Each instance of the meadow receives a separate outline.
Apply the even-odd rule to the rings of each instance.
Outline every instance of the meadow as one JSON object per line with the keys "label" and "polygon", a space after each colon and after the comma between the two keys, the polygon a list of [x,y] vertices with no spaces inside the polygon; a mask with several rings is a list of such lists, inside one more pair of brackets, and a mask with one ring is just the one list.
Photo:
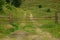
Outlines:
{"label": "meadow", "polygon": [[[20,8],[16,8],[12,6],[12,7],[5,8],[7,7],[3,6],[3,11],[0,11],[0,16],[4,16],[6,18],[0,18],[0,38],[1,36],[0,40],[5,40],[3,39],[10,40],[60,40],[60,1],[58,0],[25,0],[24,2],[23,0],[21,7]],[[56,12],[57,10],[58,16],[58,22],[56,25],[55,21],[55,17],[54,17]],[[8,17],[11,13],[12,17],[11,21],[10,22]],[[19,33],[18,35],[20,36],[15,37],[12,35],[13,33],[14,35],[16,31],[16,34]],[[20,32],[24,35],[26,36],[22,36],[22,39],[19,38],[21,38],[20,35],[21,37]],[[10,34],[11,35],[14,37],[12,38],[10,38]],[[51,18],[46,18],[48,17],[53,17]],[[9,36],[6,38],[4,37]],[[24,33],[27,32],[26,34]]]}

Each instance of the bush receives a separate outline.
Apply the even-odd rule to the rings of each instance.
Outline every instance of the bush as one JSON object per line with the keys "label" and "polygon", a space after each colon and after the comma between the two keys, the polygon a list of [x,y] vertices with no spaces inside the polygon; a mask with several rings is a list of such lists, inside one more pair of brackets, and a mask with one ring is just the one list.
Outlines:
{"label": "bush", "polygon": [[42,5],[38,5],[39,8],[42,8]]}
{"label": "bush", "polygon": [[10,0],[6,0],[7,3],[10,3]]}
{"label": "bush", "polygon": [[20,0],[6,0],[6,3],[8,4],[12,3],[10,4],[16,7],[20,7],[22,1]]}
{"label": "bush", "polygon": [[51,10],[49,9],[47,9],[47,12],[51,12]]}
{"label": "bush", "polygon": [[1,11],[4,4],[5,4],[5,0],[0,0],[0,11]]}
{"label": "bush", "polygon": [[21,3],[21,0],[13,0],[12,5],[14,5],[16,7],[20,7]]}

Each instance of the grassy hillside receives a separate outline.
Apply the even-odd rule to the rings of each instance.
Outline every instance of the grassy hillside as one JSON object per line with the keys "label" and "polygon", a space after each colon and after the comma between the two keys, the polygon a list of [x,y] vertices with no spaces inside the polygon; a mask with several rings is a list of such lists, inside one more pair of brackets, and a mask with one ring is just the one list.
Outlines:
{"label": "grassy hillside", "polygon": [[[11,10],[5,7],[5,6],[3,6],[3,11],[0,12],[0,16],[4,16],[4,18],[0,18],[0,37],[5,37],[5,36],[11,37],[9,36],[11,33],[15,32],[16,30],[19,30],[18,34],[20,31],[25,31],[25,32],[28,32],[28,36],[27,37],[29,36],[29,38],[25,38],[27,36],[23,37],[23,40],[24,40],[24,38],[25,38],[25,40],[29,40],[30,39],[30,40],[35,40],[35,38],[30,38],[30,37],[32,37],[34,36],[37,35],[37,39],[36,40],[40,40],[39,38],[41,38],[41,40],[57,40],[56,38],[58,38],[58,40],[60,40],[59,38],[60,38],[60,1],[59,0],[25,0],[25,1],[23,0],[22,4],[20,8],[16,8],[12,6],[11,8]],[[56,18],[52,16],[55,16],[56,10],[58,14],[59,21],[58,24],[55,24],[55,20],[53,18]],[[12,19],[11,20],[14,20],[12,22],[10,22],[8,17],[9,15],[12,15]],[[41,8],[39,8],[39,4],[41,6]],[[46,17],[52,17],[52,18],[46,18]],[[49,38],[49,35],[53,37]],[[14,38],[11,38],[11,40],[13,40],[13,39],[15,40]],[[47,33],[50,33],[47,35]],[[16,39],[16,40],[19,40],[19,39]],[[36,18],[35,20],[34,18]],[[42,35],[42,38],[41,38]],[[48,10],[50,10],[48,11]],[[10,7],[9,7],[10,8]],[[42,31],[41,31],[42,30]],[[41,31],[41,32],[40,32]],[[17,33],[17,32],[16,32]],[[50,35],[51,34],[51,35]],[[44,35],[45,35],[45,36]],[[54,39],[55,38],[55,39]],[[9,40],[9,39],[8,39]]]}

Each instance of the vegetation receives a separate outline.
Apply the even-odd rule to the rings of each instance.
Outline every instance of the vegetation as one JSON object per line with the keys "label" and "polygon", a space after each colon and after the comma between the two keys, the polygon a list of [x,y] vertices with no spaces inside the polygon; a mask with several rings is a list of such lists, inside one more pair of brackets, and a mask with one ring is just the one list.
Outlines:
{"label": "vegetation", "polygon": [[21,0],[0,0],[0,12],[3,8],[3,6],[6,6],[11,9],[11,6],[18,7],[16,8],[20,7],[20,6],[22,2]]}
{"label": "vegetation", "polygon": [[5,2],[5,0],[0,0],[0,12],[3,8],[2,7],[4,6]]}
{"label": "vegetation", "polygon": [[47,9],[47,12],[51,12],[51,10],[49,9]]}
{"label": "vegetation", "polygon": [[41,27],[39,28],[41,28],[45,31],[48,31],[49,32],[54,36],[58,38],[59,38],[60,34],[60,24],[57,25],[53,23],[48,23],[50,24],[46,24]]}
{"label": "vegetation", "polygon": [[37,6],[40,8],[42,8],[42,5]]}
{"label": "vegetation", "polygon": [[[11,34],[12,32],[15,32],[16,30],[20,30],[20,31],[22,30],[29,33],[35,35],[35,34],[39,34],[40,35],[38,32],[40,32],[40,30],[38,30],[38,32],[36,32],[37,30],[36,29],[38,28],[43,30],[43,32],[45,32],[46,31],[49,32],[53,37],[60,38],[60,19],[58,20],[59,22],[58,24],[55,24],[55,17],[54,16],[55,16],[55,12],[57,10],[57,11],[60,11],[60,5],[59,5],[60,3],[59,4],[57,0],[55,5],[52,5],[54,2],[52,2],[48,0],[44,0],[43,1],[41,0],[39,1],[39,0],[33,0],[33,1],[29,1],[29,0],[26,1],[22,1],[22,0],[0,0],[0,16],[3,16],[3,17],[0,17],[0,33],[5,36]],[[8,17],[10,17],[9,15],[11,14],[12,15],[11,17],[13,18],[11,19],[12,22],[10,23],[9,19],[10,20]],[[55,5],[57,6],[57,9],[54,8],[55,7]],[[58,14],[58,17],[60,17],[60,16],[59,16],[60,14],[59,14],[60,12]],[[32,16],[32,19],[29,17]],[[49,18],[49,17],[52,17],[52,18]],[[33,19],[33,18],[36,18],[36,19]],[[39,6],[37,7],[37,5]],[[29,15],[32,14],[32,15]],[[22,2],[24,2],[22,3]],[[3,10],[1,11],[1,10]],[[47,1],[48,1],[48,2]],[[43,6],[42,6],[43,5]],[[32,22],[33,21],[33,22]],[[42,34],[42,33],[41,33]],[[44,33],[45,34],[45,33]],[[1,35],[0,35],[1,36]]]}
{"label": "vegetation", "polygon": [[21,3],[21,0],[13,0],[12,5],[14,5],[16,7],[20,7]]}

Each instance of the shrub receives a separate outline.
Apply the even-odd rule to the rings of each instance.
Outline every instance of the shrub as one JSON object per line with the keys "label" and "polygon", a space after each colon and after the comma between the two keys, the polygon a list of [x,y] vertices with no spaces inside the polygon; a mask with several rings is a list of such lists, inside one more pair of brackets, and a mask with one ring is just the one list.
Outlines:
{"label": "shrub", "polygon": [[38,5],[39,8],[42,8],[42,5]]}
{"label": "shrub", "polygon": [[7,3],[10,3],[10,0],[6,0]]}
{"label": "shrub", "polygon": [[0,11],[1,11],[4,4],[5,4],[5,0],[0,0]]}
{"label": "shrub", "polygon": [[14,5],[16,7],[20,7],[21,3],[21,0],[13,0],[12,5]]}
{"label": "shrub", "polygon": [[16,7],[20,7],[22,1],[20,0],[6,0],[6,3],[9,4],[10,4]]}
{"label": "shrub", "polygon": [[47,12],[51,12],[51,10],[49,9],[47,9]]}

